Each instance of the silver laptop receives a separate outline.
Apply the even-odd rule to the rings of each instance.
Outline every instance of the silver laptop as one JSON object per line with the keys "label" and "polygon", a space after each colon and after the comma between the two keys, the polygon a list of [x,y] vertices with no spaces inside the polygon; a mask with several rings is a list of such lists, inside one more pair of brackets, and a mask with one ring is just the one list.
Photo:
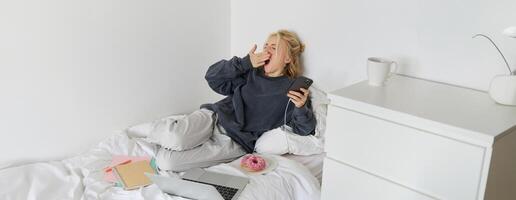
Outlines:
{"label": "silver laptop", "polygon": [[192,199],[198,199],[202,200],[206,199],[213,200],[236,200],[242,191],[249,182],[248,178],[241,177],[207,171],[199,168],[197,168],[186,171],[184,175],[180,178],[149,174],[146,174],[163,192]]}

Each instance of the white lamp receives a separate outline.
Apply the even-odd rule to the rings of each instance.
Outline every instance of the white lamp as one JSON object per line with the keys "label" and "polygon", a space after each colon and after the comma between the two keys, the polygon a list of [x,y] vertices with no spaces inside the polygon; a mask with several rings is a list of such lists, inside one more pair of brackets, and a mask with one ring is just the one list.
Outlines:
{"label": "white lamp", "polygon": [[[498,75],[494,77],[491,81],[489,90],[489,94],[492,99],[497,103],[505,105],[516,106],[516,70],[512,71],[505,57],[497,46],[492,39],[485,35],[481,34],[478,34],[472,37],[474,38],[480,36],[487,38],[495,47],[498,51],[502,57],[505,63],[507,68],[509,71],[509,75]],[[503,34],[509,37],[516,38],[516,27],[509,27],[504,30]]]}
{"label": "white lamp", "polygon": [[503,34],[509,37],[516,38],[516,27],[510,27],[506,28],[503,32]]}

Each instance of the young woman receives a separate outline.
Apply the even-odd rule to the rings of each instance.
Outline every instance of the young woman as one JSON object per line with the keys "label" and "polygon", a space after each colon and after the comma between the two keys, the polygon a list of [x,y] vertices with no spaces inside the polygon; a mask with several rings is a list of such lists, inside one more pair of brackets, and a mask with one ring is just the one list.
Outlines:
{"label": "young woman", "polygon": [[304,46],[300,41],[297,35],[289,31],[281,30],[269,35],[262,52],[256,53],[257,45],[253,46],[248,55],[242,58],[234,57],[229,60],[222,60],[209,67],[205,77],[210,87],[216,92],[227,97],[213,104],[205,104],[198,110],[178,120],[168,119],[157,122],[150,138],[161,145],[156,157],[158,167],[163,170],[182,171],[196,167],[206,167],[225,162],[231,161],[247,153],[253,152],[256,140],[265,132],[283,125],[286,105],[291,104],[286,112],[286,122],[293,132],[300,135],[309,135],[314,133],[316,122],[311,108],[308,90],[301,88],[301,92],[287,91],[291,83],[302,73],[300,59],[300,55],[304,50]]}

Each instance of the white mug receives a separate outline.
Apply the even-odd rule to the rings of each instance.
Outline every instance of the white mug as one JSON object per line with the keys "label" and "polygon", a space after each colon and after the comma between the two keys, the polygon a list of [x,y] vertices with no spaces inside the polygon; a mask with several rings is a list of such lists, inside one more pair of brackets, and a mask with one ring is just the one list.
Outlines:
{"label": "white mug", "polygon": [[375,57],[371,57],[367,59],[368,81],[369,85],[376,86],[380,86],[384,85],[384,84],[387,79],[387,78],[391,76],[393,72],[395,72],[398,64],[394,61],[389,60],[384,58]]}

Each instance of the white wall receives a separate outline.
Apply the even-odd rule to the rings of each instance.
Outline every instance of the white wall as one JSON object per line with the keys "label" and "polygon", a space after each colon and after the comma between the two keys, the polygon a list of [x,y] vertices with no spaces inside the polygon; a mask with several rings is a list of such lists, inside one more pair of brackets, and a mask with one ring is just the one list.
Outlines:
{"label": "white wall", "polygon": [[231,53],[235,55],[244,55],[253,43],[262,44],[270,32],[283,28],[296,31],[307,45],[304,58],[308,76],[312,77],[319,86],[326,90],[333,90],[361,80],[366,80],[366,57],[378,56],[390,58],[401,62],[400,73],[482,90],[487,90],[491,78],[497,74],[509,73],[494,47],[483,38],[479,39],[470,38],[476,33],[484,33],[492,36],[506,55],[514,70],[516,66],[516,40],[502,36],[500,31],[509,26],[516,26],[516,0],[497,0],[493,1],[477,0],[394,0],[387,1],[377,0],[289,0],[277,1],[271,0],[253,1],[231,0]]}
{"label": "white wall", "polygon": [[30,160],[58,159],[84,151],[116,130],[173,113],[185,113],[197,108],[202,103],[215,101],[221,97],[209,90],[203,78],[207,66],[222,58],[245,55],[253,43],[262,44],[269,32],[282,28],[297,31],[307,45],[304,58],[308,76],[312,77],[324,90],[333,90],[366,78],[365,61],[368,56],[381,56],[398,60],[402,64],[400,73],[486,90],[493,74],[508,73],[495,50],[485,39],[470,39],[473,34],[480,32],[493,36],[516,70],[516,40],[502,37],[499,31],[510,25],[516,25],[516,1],[510,0],[485,1],[481,0],[394,0],[390,1],[372,0],[321,0],[244,1],[239,0],[205,1],[154,0],[150,1],[124,0],[51,0],[45,1],[25,0],[21,1],[0,1],[0,137],[0,164]]}
{"label": "white wall", "polygon": [[49,0],[45,1],[31,0],[27,1],[0,1],[0,137],[0,165],[10,162],[18,163],[23,161],[57,159],[82,152],[119,129],[170,114],[188,112],[198,108],[200,104],[215,101],[220,97],[211,92],[204,80],[204,73],[209,65],[222,58],[229,57],[230,47],[230,0],[214,1],[191,0],[187,1],[155,0],[150,1],[128,0]]}

